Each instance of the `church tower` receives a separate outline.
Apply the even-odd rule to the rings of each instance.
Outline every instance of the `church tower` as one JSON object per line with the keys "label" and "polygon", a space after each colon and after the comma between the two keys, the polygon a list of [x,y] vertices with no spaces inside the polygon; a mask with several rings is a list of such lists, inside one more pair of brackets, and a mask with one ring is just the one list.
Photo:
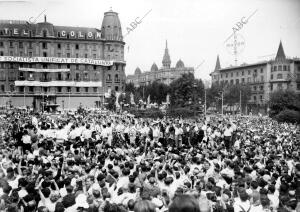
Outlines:
{"label": "church tower", "polygon": [[170,68],[171,64],[170,56],[169,53],[167,43],[167,39],[166,41],[166,46],[165,51],[162,62],[163,66],[163,68]]}

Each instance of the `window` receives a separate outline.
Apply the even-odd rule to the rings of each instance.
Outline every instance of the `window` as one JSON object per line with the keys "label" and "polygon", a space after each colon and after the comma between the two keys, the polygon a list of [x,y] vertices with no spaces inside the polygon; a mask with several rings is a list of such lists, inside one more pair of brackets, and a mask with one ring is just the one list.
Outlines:
{"label": "window", "polygon": [[234,85],[232,84],[234,84],[234,80],[232,78],[230,81],[230,84]]}
{"label": "window", "polygon": [[277,71],[277,66],[274,66],[274,71]]}
{"label": "window", "polygon": [[244,71],[242,71],[242,76],[244,76]]}
{"label": "window", "polygon": [[57,92],[60,93],[62,92],[62,87],[57,87]]}
{"label": "window", "polygon": [[263,86],[261,84],[260,88],[261,92],[263,90]]}
{"label": "window", "polygon": [[76,65],[76,70],[79,70],[79,65]]}
{"label": "window", "polygon": [[263,68],[261,68],[260,73],[263,73]]}
{"label": "window", "polygon": [[260,101],[263,101],[263,97],[264,96],[260,95]]}
{"label": "window", "polygon": [[277,87],[279,88],[277,89],[282,89],[282,83],[278,83]]}
{"label": "window", "polygon": [[278,71],[282,71],[282,66],[280,64],[278,67]]}
{"label": "window", "polygon": [[67,64],[67,68],[70,69],[70,64]]}
{"label": "window", "polygon": [[71,87],[67,87],[67,92],[70,93],[71,93]]}
{"label": "window", "polygon": [[300,83],[297,83],[297,90],[300,90]]}
{"label": "window", "polygon": [[252,74],[251,73],[251,70],[248,70],[248,75]]}
{"label": "window", "polygon": [[93,90],[94,93],[97,93],[98,91],[97,87],[94,87]]}
{"label": "window", "polygon": [[69,79],[70,81],[70,73],[67,73],[66,77],[68,81]]}
{"label": "window", "polygon": [[70,58],[70,53],[67,53],[67,58]]}
{"label": "window", "polygon": [[256,86],[253,86],[253,90],[256,91]]}
{"label": "window", "polygon": [[32,49],[32,42],[27,43],[29,44],[29,47],[27,48]]}
{"label": "window", "polygon": [[242,83],[245,83],[245,79],[243,77],[242,79]]}
{"label": "window", "polygon": [[43,52],[43,57],[47,57],[47,53],[45,52]]}
{"label": "window", "polygon": [[221,74],[221,78],[223,78],[223,74]]}
{"label": "window", "polygon": [[76,92],[80,92],[80,87],[76,87]]}
{"label": "window", "polygon": [[42,44],[42,48],[45,49],[47,49],[47,43],[43,42]]}
{"label": "window", "polygon": [[13,51],[10,51],[10,56],[13,56]]}
{"label": "window", "polygon": [[57,79],[60,80],[62,80],[62,74],[60,73],[58,73]]}
{"label": "window", "polygon": [[270,90],[273,91],[273,84],[270,85]]}
{"label": "window", "polygon": [[273,78],[273,74],[272,73],[270,77],[272,81]]}
{"label": "window", "polygon": [[115,91],[119,91],[119,87],[117,86],[115,86]]}
{"label": "window", "polygon": [[61,53],[58,53],[58,57],[61,57]]}
{"label": "window", "polygon": [[116,82],[120,81],[119,78],[118,74],[115,75],[115,80]]}
{"label": "window", "polygon": [[282,79],[283,78],[282,74],[277,74],[277,79]]}
{"label": "window", "polygon": [[111,76],[112,75],[108,74],[106,79],[107,81],[111,81]]}
{"label": "window", "polygon": [[3,56],[4,55],[3,51],[0,51],[0,56]]}
{"label": "window", "polygon": [[32,93],[34,92],[34,87],[32,86],[29,87],[29,92]]}
{"label": "window", "polygon": [[4,43],[2,42],[0,42],[0,47],[3,47],[4,45]]}
{"label": "window", "polygon": [[236,79],[236,84],[239,84],[239,79]]}
{"label": "window", "polygon": [[47,37],[47,30],[43,30],[43,37]]}
{"label": "window", "polygon": [[93,58],[96,59],[96,54],[93,54]]}
{"label": "window", "polygon": [[231,72],[231,77],[233,77],[233,72]]}
{"label": "window", "polygon": [[78,58],[79,58],[79,54],[77,52],[75,57]]}
{"label": "window", "polygon": [[14,42],[10,41],[10,48],[13,48],[13,43]]}
{"label": "window", "polygon": [[1,91],[4,92],[5,92],[5,86],[3,85],[1,85]]}
{"label": "window", "polygon": [[283,67],[283,71],[287,71],[287,68],[285,64]]}
{"label": "window", "polygon": [[85,58],[88,58],[88,54],[85,54]]}
{"label": "window", "polygon": [[79,73],[76,73],[76,81],[79,81],[80,80],[80,76]]}
{"label": "window", "polygon": [[261,76],[261,82],[265,81],[264,80],[264,76]]}
{"label": "window", "polygon": [[237,78],[239,75],[239,73],[237,71],[236,74]]}
{"label": "window", "polygon": [[70,50],[70,44],[66,44],[66,49],[69,50]]}
{"label": "window", "polygon": [[84,73],[84,79],[87,80],[88,80],[88,73]]}
{"label": "window", "polygon": [[96,70],[97,66],[95,65],[94,64],[93,69]]}
{"label": "window", "polygon": [[226,73],[226,78],[228,78],[228,73]]}
{"label": "window", "polygon": [[256,101],[256,96],[253,96],[254,101]]}
{"label": "window", "polygon": [[79,48],[79,44],[76,44],[75,47],[76,50],[80,49]]}
{"label": "window", "polygon": [[58,50],[59,49],[61,49],[61,44],[59,42],[57,45]]}
{"label": "window", "polygon": [[32,52],[29,52],[29,57],[32,57],[33,56]]}
{"label": "window", "polygon": [[87,87],[85,87],[85,92],[88,93],[89,92],[89,88]]}
{"label": "window", "polygon": [[19,88],[19,92],[22,92],[23,94],[24,90],[24,86],[20,86]]}

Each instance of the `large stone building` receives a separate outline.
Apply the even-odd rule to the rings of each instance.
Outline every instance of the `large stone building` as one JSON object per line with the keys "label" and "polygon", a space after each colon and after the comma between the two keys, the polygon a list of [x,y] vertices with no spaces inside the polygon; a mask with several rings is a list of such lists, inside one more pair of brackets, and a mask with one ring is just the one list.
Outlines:
{"label": "large stone building", "polygon": [[102,105],[105,93],[111,90],[120,91],[124,90],[125,76],[124,45],[120,21],[117,13],[112,11],[105,12],[101,28],[74,27],[68,26],[56,26],[46,21],[46,16],[44,22],[33,24],[23,21],[0,21],[0,105],[27,106],[39,109],[52,105],[67,108],[75,108],[80,105],[88,107],[96,107]]}
{"label": "large stone building", "polygon": [[194,74],[194,68],[192,67],[185,67],[185,66],[182,60],[180,60],[177,62],[175,67],[171,67],[171,61],[167,44],[167,40],[166,42],[166,46],[162,62],[163,67],[159,68],[154,62],[151,67],[150,71],[143,72],[137,67],[134,73],[134,75],[128,75],[126,79],[127,84],[128,83],[133,83],[136,87],[143,86],[150,84],[155,81],[158,82],[164,83],[169,85],[172,81],[176,79],[181,77],[183,74],[190,73]]}
{"label": "large stone building", "polygon": [[271,93],[278,89],[290,89],[300,94],[300,58],[287,58],[285,55],[282,43],[280,42],[278,50],[275,59],[267,61],[259,62],[251,64],[243,64],[239,66],[235,66],[223,68],[221,68],[220,63],[219,56],[217,59],[215,70],[211,74],[212,79],[212,83],[227,84],[247,84],[251,86],[251,95],[249,105],[253,107],[263,108],[266,110],[268,101]]}

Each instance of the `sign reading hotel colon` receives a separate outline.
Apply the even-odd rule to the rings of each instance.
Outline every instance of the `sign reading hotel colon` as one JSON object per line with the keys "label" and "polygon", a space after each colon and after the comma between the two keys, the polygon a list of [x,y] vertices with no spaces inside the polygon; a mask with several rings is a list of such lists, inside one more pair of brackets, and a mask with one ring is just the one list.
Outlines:
{"label": "sign reading hotel colon", "polygon": [[11,62],[30,63],[57,63],[76,64],[86,64],[104,66],[111,66],[113,65],[113,61],[108,61],[95,59],[83,58],[67,58],[47,57],[24,57],[4,56],[0,56],[0,62]]}

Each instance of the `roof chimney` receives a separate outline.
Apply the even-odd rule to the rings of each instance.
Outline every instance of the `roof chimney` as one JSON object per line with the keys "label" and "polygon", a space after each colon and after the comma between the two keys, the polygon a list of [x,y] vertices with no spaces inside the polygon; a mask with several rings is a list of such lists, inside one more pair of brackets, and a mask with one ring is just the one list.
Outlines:
{"label": "roof chimney", "polygon": [[47,22],[47,17],[48,16],[44,15],[44,22]]}

